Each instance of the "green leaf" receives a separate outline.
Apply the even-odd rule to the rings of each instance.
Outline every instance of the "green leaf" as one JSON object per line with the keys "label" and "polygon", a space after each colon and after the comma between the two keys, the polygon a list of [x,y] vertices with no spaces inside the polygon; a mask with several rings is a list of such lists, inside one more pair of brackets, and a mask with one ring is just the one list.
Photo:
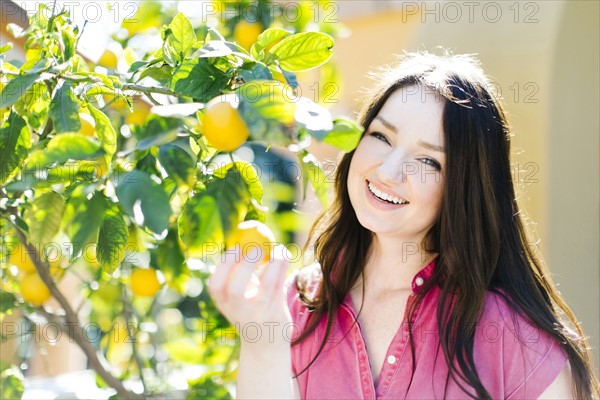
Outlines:
{"label": "green leaf", "polygon": [[194,30],[188,18],[184,14],[180,12],[174,18],[170,24],[171,34],[168,39],[170,40],[173,47],[177,52],[181,61],[187,56],[189,51],[197,40]]}
{"label": "green leaf", "polygon": [[54,128],[57,133],[70,132],[77,132],[81,129],[81,125],[78,114],[79,108],[78,104],[72,89],[72,85],[65,81],[60,88],[56,91],[55,95],[50,104],[50,109],[49,114],[52,119]]}
{"label": "green leaf", "polygon": [[237,62],[241,59],[251,62],[257,62],[252,57],[245,53],[245,49],[236,43],[219,40],[213,40],[207,42],[196,52],[192,55],[192,58],[198,57],[207,58],[224,58],[232,55],[231,60]]}
{"label": "green leaf", "polygon": [[262,198],[264,191],[257,172],[253,165],[245,161],[235,161],[234,163],[230,163],[214,171],[213,175],[217,177],[223,177],[232,169],[238,173],[246,185],[246,189],[250,195],[250,200],[246,203],[247,208],[245,219],[255,219],[264,223],[267,220],[265,212],[266,208],[261,205]]}
{"label": "green leaf", "polygon": [[296,107],[292,97],[293,95],[291,89],[286,85],[278,81],[254,81],[240,86],[236,91],[241,98],[241,104],[250,105],[253,109],[259,113],[262,118],[275,120],[287,125],[293,123],[295,115]]}
{"label": "green leaf", "polygon": [[19,368],[15,366],[11,366],[11,367],[3,370],[0,374],[0,399],[21,399],[24,392],[24,378]]}
{"label": "green leaf", "polygon": [[55,192],[51,191],[43,194],[35,198],[32,204],[32,207],[26,210],[24,217],[30,232],[29,240],[42,248],[48,244],[59,231],[64,210],[64,201],[61,195]]}
{"label": "green leaf", "polygon": [[264,60],[264,56],[266,51],[270,51],[272,47],[284,38],[291,35],[292,33],[286,30],[279,28],[269,28],[261,33],[257,38],[257,42],[252,45],[250,52],[254,58],[260,60]]}
{"label": "green leaf", "polygon": [[303,180],[304,196],[306,196],[306,190],[307,182],[310,182],[324,210],[328,209],[329,202],[328,198],[329,190],[329,182],[318,162],[314,156],[305,151],[303,151],[298,153],[298,158],[301,164]]}
{"label": "green leaf", "polygon": [[266,57],[265,62],[270,63],[271,59],[278,61],[281,68],[288,71],[295,72],[303,71],[311,69],[321,65],[328,61],[332,54],[332,49],[334,45],[334,41],[332,37],[322,32],[302,32],[285,38],[278,43],[274,45],[270,52]]}
{"label": "green leaf", "polygon": [[152,147],[171,142],[177,137],[177,133],[183,122],[180,118],[162,117],[151,115],[150,117],[142,128],[134,130],[134,135],[139,141],[137,145],[137,149],[140,150],[148,149]]}
{"label": "green leaf", "polygon": [[259,202],[262,201],[263,189],[260,179],[256,170],[252,164],[244,161],[236,161],[233,163],[229,163],[213,172],[213,175],[220,178],[224,178],[229,171],[233,168],[236,171],[246,184],[249,192],[252,197]]}
{"label": "green leaf", "polygon": [[0,95],[0,108],[4,108],[12,106],[33,84],[40,76],[40,74],[34,73],[35,74],[20,75],[9,81],[2,91]]}
{"label": "green leaf", "polygon": [[76,189],[67,203],[63,224],[64,230],[71,241],[73,248],[73,255],[77,256],[81,250],[87,243],[91,241],[95,242],[98,234],[98,231],[103,221],[103,217],[106,206],[106,198],[101,193],[97,192],[88,200],[88,196],[81,187]]}
{"label": "green leaf", "polygon": [[178,185],[190,188],[193,184],[195,175],[196,163],[194,159],[184,150],[180,147],[174,144],[167,144],[160,147],[158,158],[161,164],[170,176],[176,181]]}
{"label": "green leaf", "polygon": [[142,61],[136,61],[132,63],[128,71],[128,72],[132,73],[137,71],[141,68],[145,66],[150,64],[150,62]]}
{"label": "green leaf", "polygon": [[323,141],[336,147],[345,152],[349,152],[355,149],[361,139],[364,129],[355,122],[348,119],[340,118],[334,119],[334,128],[323,139]]}
{"label": "green leaf", "polygon": [[7,43],[7,44],[0,46],[0,54],[2,54],[12,49],[13,48],[13,44],[10,42]]}
{"label": "green leaf", "polygon": [[[48,58],[39,59],[37,62],[32,62],[35,60],[30,60],[21,66],[21,71],[26,71],[30,74],[35,74],[47,71],[52,65],[52,61]],[[42,54],[44,53],[40,53],[40,55]]]}
{"label": "green leaf", "polygon": [[0,316],[12,310],[17,304],[17,300],[14,294],[11,293],[3,290],[1,291],[0,292]]}
{"label": "green leaf", "polygon": [[220,94],[222,90],[226,88],[230,77],[215,67],[205,58],[199,59],[189,59],[184,61],[179,67],[175,69],[171,82],[171,89],[181,95],[192,97],[202,102],[206,102]]}
{"label": "green leaf", "polygon": [[221,245],[224,241],[222,222],[219,213],[220,209],[216,199],[211,196],[205,195],[200,195],[188,199],[185,204],[178,223],[179,233],[180,237],[187,247],[189,257],[202,258],[206,256],[209,246],[214,249],[220,249]]}
{"label": "green leaf", "polygon": [[246,213],[249,196],[245,183],[237,171],[232,169],[227,172],[224,178],[215,178],[206,184],[206,191],[187,199],[178,221],[180,237],[187,247],[189,257],[204,258],[209,255],[216,254],[217,250],[222,248],[225,238],[233,228],[239,223]]}
{"label": "green leaf", "polygon": [[268,46],[276,44],[284,38],[291,35],[291,32],[280,28],[269,28],[260,34],[257,39],[257,43],[263,47],[263,48],[267,48]]}
{"label": "green leaf", "polygon": [[156,234],[160,235],[164,234],[169,225],[169,221],[172,211],[169,203],[169,199],[163,187],[151,179],[150,175],[145,172],[138,170],[134,170],[115,177],[116,193],[120,203],[127,215],[129,215],[138,226],[146,227]]}
{"label": "green leaf", "polygon": [[163,85],[168,86],[171,81],[173,74],[173,68],[169,65],[166,64],[160,67],[149,67],[143,70],[140,75],[139,80],[141,80],[146,77],[150,77],[150,78],[154,79]]}
{"label": "green leaf", "polygon": [[55,163],[64,163],[69,160],[89,160],[94,159],[103,154],[102,150],[98,144],[94,139],[77,134],[67,133],[55,136],[51,139],[45,149],[36,150],[31,153],[24,168],[30,170],[34,169],[47,168]]}
{"label": "green leaf", "polygon": [[126,246],[128,242],[128,231],[126,223],[121,213],[116,205],[112,204],[105,212],[103,221],[99,232],[96,254],[99,262],[106,273],[110,274],[114,272],[124,259],[126,252]]}
{"label": "green leaf", "polygon": [[274,78],[270,70],[263,64],[256,63],[252,63],[251,67],[247,64],[242,68],[238,70],[238,74],[245,82],[249,82],[257,80],[270,80]]}
{"label": "green leaf", "polygon": [[8,118],[0,128],[0,158],[2,161],[0,165],[0,184],[3,184],[13,177],[27,156],[28,152],[31,147],[31,131],[22,117],[12,111]]}
{"label": "green leaf", "polygon": [[102,147],[107,154],[111,156],[115,153],[116,149],[116,133],[112,125],[108,116],[101,111],[92,106],[93,105],[88,104],[87,107],[95,121],[96,127],[96,133],[102,144]]}
{"label": "green leaf", "polygon": [[14,108],[20,115],[25,117],[29,126],[34,129],[38,130],[43,128],[47,122],[49,112],[50,104],[52,100],[49,90],[45,83],[41,82],[35,82],[30,89],[26,91],[24,95],[14,104]]}
{"label": "green leaf", "polygon": [[272,144],[286,146],[292,143],[293,124],[295,116],[296,105],[293,98],[293,92],[290,87],[278,81],[261,81],[257,80],[245,84],[236,89],[236,93],[240,96],[241,100],[238,109],[250,130],[250,134],[254,140],[260,140]]}
{"label": "green leaf", "polygon": [[156,260],[156,264],[165,275],[169,278],[176,278],[184,272],[184,260],[183,252],[178,239],[177,230],[175,229],[170,229],[165,239],[157,249]]}
{"label": "green leaf", "polygon": [[75,53],[75,39],[72,34],[67,31],[63,29],[60,29],[61,33],[62,41],[64,46],[63,55],[63,61],[67,61],[71,59]]}

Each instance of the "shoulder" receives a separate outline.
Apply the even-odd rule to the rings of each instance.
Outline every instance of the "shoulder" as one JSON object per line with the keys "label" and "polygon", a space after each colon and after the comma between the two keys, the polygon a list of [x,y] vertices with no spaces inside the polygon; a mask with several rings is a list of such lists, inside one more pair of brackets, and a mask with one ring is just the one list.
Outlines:
{"label": "shoulder", "polygon": [[511,299],[503,292],[489,292],[486,296],[482,314],[475,332],[474,355],[478,369],[490,382],[491,386],[496,388],[505,398],[537,398],[557,377],[567,362],[567,356],[560,343],[552,336],[538,326],[522,312],[512,305]]}

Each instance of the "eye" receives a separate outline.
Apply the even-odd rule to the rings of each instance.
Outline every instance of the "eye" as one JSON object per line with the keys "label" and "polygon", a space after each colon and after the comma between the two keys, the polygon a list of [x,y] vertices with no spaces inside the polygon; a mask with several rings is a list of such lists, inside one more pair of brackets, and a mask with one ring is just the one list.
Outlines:
{"label": "eye", "polygon": [[390,144],[390,143],[386,136],[379,132],[375,131],[369,133],[369,136],[371,136],[375,138],[388,144]]}
{"label": "eye", "polygon": [[441,169],[441,164],[437,161],[433,159],[429,158],[422,158],[418,160],[425,164],[434,167],[436,170],[440,171]]}

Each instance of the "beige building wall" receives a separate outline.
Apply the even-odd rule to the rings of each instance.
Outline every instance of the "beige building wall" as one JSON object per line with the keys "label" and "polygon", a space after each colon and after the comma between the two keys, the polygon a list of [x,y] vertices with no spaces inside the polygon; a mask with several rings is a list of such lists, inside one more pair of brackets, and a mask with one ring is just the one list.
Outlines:
{"label": "beige building wall", "polygon": [[334,55],[341,74],[343,91],[333,113],[351,114],[361,89],[370,83],[364,76],[370,69],[395,60],[394,55],[407,51],[427,50],[440,53],[439,46],[457,53],[476,54],[502,94],[514,135],[512,144],[515,178],[522,182],[519,190],[520,204],[530,218],[529,225],[535,243],[564,296],[582,323],[594,351],[595,365],[598,370],[600,329],[599,228],[599,128],[598,1],[478,2],[373,2],[349,0],[338,2],[340,19],[352,32],[348,38],[337,40]]}

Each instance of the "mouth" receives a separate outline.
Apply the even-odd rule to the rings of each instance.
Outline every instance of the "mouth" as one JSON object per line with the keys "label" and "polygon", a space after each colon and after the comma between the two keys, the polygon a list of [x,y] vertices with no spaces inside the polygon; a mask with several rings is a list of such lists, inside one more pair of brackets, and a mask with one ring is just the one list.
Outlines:
{"label": "mouth", "polygon": [[391,204],[401,205],[406,204],[410,203],[406,200],[397,196],[387,193],[375,187],[372,183],[367,180],[367,185],[370,192],[379,200],[386,203]]}

